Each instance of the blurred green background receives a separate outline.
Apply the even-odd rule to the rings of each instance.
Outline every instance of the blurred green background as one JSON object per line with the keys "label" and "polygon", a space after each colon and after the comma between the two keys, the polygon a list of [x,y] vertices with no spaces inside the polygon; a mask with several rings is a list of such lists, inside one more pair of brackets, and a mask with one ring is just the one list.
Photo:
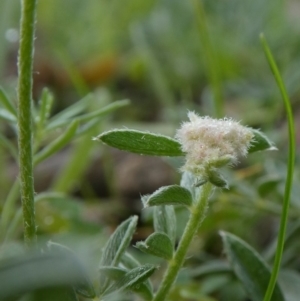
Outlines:
{"label": "blurred green background", "polygon": [[[47,87],[54,95],[55,102],[52,114],[60,112],[89,93],[95,96],[85,109],[89,113],[115,100],[130,99],[131,104],[100,121],[98,127],[77,139],[68,147],[36,168],[36,192],[63,193],[63,197],[45,195],[36,205],[39,234],[58,239],[70,234],[88,237],[103,232],[110,233],[121,220],[133,213],[141,215],[140,231],[136,235],[137,241],[152,232],[149,214],[141,210],[140,195],[152,192],[161,186],[179,182],[179,161],[142,157],[120,152],[91,141],[92,137],[108,129],[122,126],[152,131],[173,136],[177,127],[186,117],[187,110],[194,110],[201,115],[234,117],[242,123],[263,130],[276,144],[279,151],[252,155],[231,171],[226,171],[230,185],[230,191],[218,191],[213,198],[208,216],[193,247],[200,263],[206,258],[219,258],[223,252],[218,232],[221,228],[232,232],[251,242],[258,250],[263,251],[271,258],[274,254],[273,240],[276,236],[284,186],[287,154],[287,131],[283,103],[259,42],[259,33],[264,32],[279,66],[292,102],[297,130],[300,126],[300,2],[296,0],[220,0],[199,2],[195,0],[87,0],[42,0],[38,2],[33,95],[35,104],[40,99],[43,87]],[[20,5],[18,0],[1,0],[0,5],[0,84],[11,98],[16,102],[17,63]],[[0,147],[0,197],[4,200],[10,192],[9,188],[17,176],[17,167],[10,152],[4,147]],[[300,216],[300,183],[299,168],[296,169],[290,216],[291,228],[296,227]],[[0,124],[1,132],[15,144],[16,134],[1,119]],[[287,255],[283,264],[300,267],[297,257]],[[14,233],[10,239],[21,237],[21,226]],[[185,213],[179,208],[177,213],[183,224]],[[300,247],[291,243],[294,254]],[[300,135],[297,131],[297,141],[299,146]]]}

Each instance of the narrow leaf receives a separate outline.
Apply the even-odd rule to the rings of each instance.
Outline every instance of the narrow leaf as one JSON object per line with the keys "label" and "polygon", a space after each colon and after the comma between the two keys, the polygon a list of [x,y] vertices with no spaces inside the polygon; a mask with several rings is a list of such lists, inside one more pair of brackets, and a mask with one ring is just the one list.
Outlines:
{"label": "narrow leaf", "polygon": [[6,137],[0,133],[0,145],[4,146],[14,158],[16,161],[17,163],[18,159],[18,152],[16,146]]}
{"label": "narrow leaf", "polygon": [[126,100],[122,100],[116,101],[100,109],[90,113],[88,113],[78,117],[76,118],[81,122],[86,122],[92,120],[92,119],[101,117],[105,116],[114,111],[118,109],[128,105],[130,103],[129,100],[125,99]]}
{"label": "narrow leaf", "polygon": [[127,272],[128,270],[122,268],[116,267],[106,266],[102,266],[99,268],[99,272],[104,275],[104,276],[109,278],[110,280],[117,281],[121,279]]}
{"label": "narrow leaf", "polygon": [[121,223],[110,238],[104,248],[100,266],[116,266],[120,261],[121,257],[129,245],[133,235],[136,229],[138,218],[137,216],[133,216]]}
{"label": "narrow leaf", "polygon": [[172,242],[168,236],[165,233],[155,232],[148,237],[145,242],[137,242],[136,247],[145,253],[149,254],[169,260],[172,259],[173,255],[173,246]]}
{"label": "narrow leaf", "polygon": [[[146,300],[152,300],[153,294],[153,292],[151,284],[149,280],[147,278],[147,280],[130,288],[132,291],[140,295]],[[120,281],[122,277],[124,277],[128,271],[128,270],[120,268],[114,267],[109,267],[105,266],[107,267],[101,267],[100,269],[100,273],[102,273],[111,280],[116,281]]]}
{"label": "narrow leaf", "polygon": [[77,128],[78,128],[78,123],[77,121],[73,121],[63,134],[53,141],[47,146],[34,156],[34,165],[36,165],[52,155],[61,149],[69,143],[71,139],[75,136]]}
{"label": "narrow leaf", "polygon": [[[263,300],[268,284],[271,274],[267,265],[260,255],[250,246],[242,240],[234,235],[225,232],[221,232],[221,234],[224,245],[225,252],[233,269],[235,273],[239,279],[243,284],[250,297],[253,301],[259,301]],[[282,293],[278,285],[276,285],[272,297],[272,301],[284,301]]]}
{"label": "narrow leaf", "polygon": [[[77,117],[75,117],[76,120],[80,122],[87,122],[93,120],[93,119],[102,117],[106,116],[110,113],[120,108],[128,105],[129,104],[129,100],[119,100],[121,101],[116,101],[100,109],[93,112],[81,115]],[[48,126],[48,129],[52,129],[69,123],[70,121],[71,120],[59,118],[56,122],[52,123]]]}
{"label": "narrow leaf", "polygon": [[49,124],[48,124],[46,129],[48,130],[52,130],[65,124],[70,122],[70,119],[76,116],[81,113],[88,108],[88,106],[93,99],[93,98],[92,94],[89,94],[83,98],[72,105],[63,110],[51,118]]}
{"label": "narrow leaf", "polygon": [[118,291],[127,289],[134,290],[140,287],[142,284],[144,282],[154,273],[157,268],[157,267],[150,264],[146,264],[144,265],[136,268],[128,272],[122,277],[107,289],[104,293],[106,295],[113,293]]}
{"label": "narrow leaf", "polygon": [[53,94],[46,88],[44,88],[42,92],[42,95],[39,104],[39,110],[36,122],[37,124],[37,128],[42,129],[44,128],[45,124],[48,119],[49,118],[53,103],[54,99]]}
{"label": "narrow leaf", "polygon": [[101,141],[110,146],[114,147],[118,149],[140,154],[142,155],[165,156],[181,156],[185,154],[181,150],[180,143],[176,140],[169,137],[157,134],[146,132],[137,131],[135,130],[119,129],[106,132],[98,136],[96,139]]}
{"label": "narrow leaf", "polygon": [[15,106],[10,100],[2,88],[0,88],[0,101],[4,108],[8,111],[15,117],[17,118],[17,111]]}
{"label": "narrow leaf", "polygon": [[176,234],[176,217],[175,212],[173,206],[169,205],[171,206],[155,206],[154,211],[154,228],[155,232],[161,232],[166,234],[171,240],[173,245],[175,244]]}
{"label": "narrow leaf", "polygon": [[265,134],[264,134],[258,130],[254,129],[252,129],[254,136],[252,139],[251,145],[248,151],[250,153],[257,152],[255,151],[271,150],[275,150],[277,149],[271,141],[267,138]]}
{"label": "narrow leaf", "polygon": [[139,266],[140,266],[140,264],[138,260],[129,253],[127,252],[125,252],[122,257],[121,262],[121,264],[125,266],[126,268],[131,269],[135,268]]}
{"label": "narrow leaf", "polygon": [[165,205],[183,205],[188,207],[192,205],[193,199],[192,201],[192,196],[189,190],[185,188],[178,185],[170,185],[172,186],[168,186],[162,187],[149,196],[145,204],[143,205],[146,207],[150,206]]}
{"label": "narrow leaf", "polygon": [[6,109],[0,109],[0,118],[1,118],[9,122],[16,123],[17,123],[17,117],[10,112]]}

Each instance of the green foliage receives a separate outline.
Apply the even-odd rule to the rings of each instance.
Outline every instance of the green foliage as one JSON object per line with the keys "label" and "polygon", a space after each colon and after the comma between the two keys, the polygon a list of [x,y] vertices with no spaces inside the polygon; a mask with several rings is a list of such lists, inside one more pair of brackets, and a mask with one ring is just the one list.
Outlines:
{"label": "green foliage", "polygon": [[[78,294],[87,298],[94,298],[96,295],[91,281],[82,266],[80,275],[81,273],[81,280],[75,283],[73,287]],[[75,258],[75,255],[71,250],[64,246],[57,243],[49,242],[48,245],[49,249],[52,251],[62,255],[68,258]],[[79,269],[80,268],[80,264],[77,264]]]}
{"label": "green foliage", "polygon": [[209,169],[208,174],[208,181],[217,187],[224,188],[228,188],[228,184],[224,177],[216,170],[214,169]]}
{"label": "green foliage", "polygon": [[154,230],[157,232],[161,232],[166,234],[174,244],[175,243],[176,235],[176,217],[174,207],[172,206],[166,205],[168,206],[155,206],[154,210],[153,221]]}
{"label": "green foliage", "polygon": [[178,185],[170,185],[172,186],[168,186],[162,187],[149,196],[144,197],[143,199],[144,207],[152,206],[167,205],[183,205],[187,207],[191,206],[193,201],[192,198],[190,191]]}
{"label": "green foliage", "polygon": [[[48,159],[65,151],[67,159],[53,179],[41,179],[47,191],[32,194],[37,220],[38,245],[34,251],[25,252],[18,242],[22,233],[22,211],[19,204],[19,181],[14,170],[19,161],[19,151],[16,145],[19,120],[15,98],[14,52],[17,44],[8,38],[18,25],[17,0],[3,0],[0,4],[0,36],[4,37],[0,49],[0,129],[0,163],[3,168],[0,174],[0,299],[35,301],[97,299],[131,301],[137,293],[139,299],[154,301],[168,300],[243,301],[247,299],[295,301],[299,299],[299,255],[300,178],[295,161],[295,142],[292,112],[286,90],[291,94],[295,113],[299,108],[299,93],[298,20],[292,16],[299,10],[295,1],[236,1],[126,0],[120,6],[116,1],[94,0],[84,3],[80,0],[42,1],[38,6],[37,58],[33,73],[27,64],[25,82],[35,76],[34,97],[27,98],[33,106],[24,106],[33,115],[20,127],[30,133],[26,142],[32,141],[32,152],[35,171],[43,169],[41,175],[48,175]],[[178,170],[185,154],[177,140],[171,138],[187,110],[195,110],[202,115],[232,116],[251,126],[265,129],[280,151],[265,156],[259,151],[276,149],[268,136],[253,128],[254,137],[248,153],[258,152],[248,160],[244,160],[231,171],[224,168],[230,157],[211,163],[204,178],[186,171],[182,173],[180,185],[163,186],[142,197],[144,207],[139,224],[136,216],[129,218],[118,226],[119,220],[139,210],[132,198],[126,200],[117,189],[116,172],[126,159],[126,155],[99,148],[98,140],[112,147],[138,154],[171,158],[161,158]],[[277,100],[277,93],[263,61],[257,37],[261,28],[266,31],[286,83],[286,89],[267,44],[262,38],[265,53],[283,97],[289,123],[289,161],[287,170],[285,154],[287,143],[277,116],[284,116],[283,107]],[[138,173],[136,184],[149,181],[148,173],[158,172],[150,166]],[[216,234],[221,229],[235,233],[242,239],[223,231],[223,241],[230,264],[223,258],[220,239]],[[111,130],[120,126],[120,119],[136,129]],[[88,164],[97,175],[90,181],[86,176]],[[83,97],[72,105],[74,90]],[[40,83],[45,77],[47,82],[39,98]],[[265,294],[270,274],[268,266],[274,266],[268,290]],[[103,168],[93,163],[95,157],[105,163]],[[127,110],[128,100],[111,101],[118,98],[132,100],[132,106]],[[277,219],[281,216],[281,227],[277,238]],[[50,243],[50,252],[44,243],[50,239],[59,243]],[[137,162],[133,158],[127,175]],[[250,245],[262,250],[262,257]],[[84,263],[76,255],[82,252]],[[104,119],[120,109],[114,117]],[[127,181],[120,180],[127,190]],[[27,176],[22,184],[34,176]]]}
{"label": "green foliage", "polygon": [[[224,248],[225,252],[236,275],[240,279],[248,293],[251,298],[255,301],[259,301],[263,299],[271,274],[267,265],[259,254],[251,247],[243,241],[234,235],[225,232],[221,232],[222,239],[224,244]],[[284,299],[283,295],[278,285],[274,289],[272,300],[277,301],[283,301]]]}
{"label": "green foliage", "polygon": [[74,120],[62,135],[57,138],[48,145],[41,151],[35,155],[33,164],[35,165],[41,162],[49,157],[54,154],[68,144],[75,135],[78,127],[78,121]]}
{"label": "green foliage", "polygon": [[[126,289],[126,285],[128,285],[128,282],[126,283],[126,279],[125,277],[127,273],[127,280],[128,278],[127,270],[121,268],[111,267],[100,267],[100,273],[104,274],[107,277],[111,280],[115,281],[119,284],[115,286],[114,291],[119,290]],[[150,285],[150,282],[144,281],[143,282],[136,284],[130,286],[130,289],[134,292],[141,295],[145,300],[151,300],[153,295],[152,288]],[[133,275],[133,273],[130,274]]]}
{"label": "green foliage", "polygon": [[17,118],[17,112],[15,106],[11,101],[10,99],[6,94],[2,88],[0,88],[0,100],[1,104],[4,108],[5,109],[10,113],[16,118]]}
{"label": "green foliage", "polygon": [[257,130],[253,129],[252,130],[252,131],[254,135],[253,141],[248,151],[249,153],[253,153],[253,152],[271,149],[272,150],[276,150],[276,147],[274,147],[273,143],[261,132]]}
{"label": "green foliage", "polygon": [[172,258],[173,254],[173,246],[172,242],[168,236],[164,233],[156,232],[152,234],[143,242],[138,242],[136,245],[137,248],[146,253],[163,258],[169,260]]}
{"label": "green foliage", "polygon": [[[126,250],[129,245],[133,235],[136,230],[137,220],[138,222],[138,216],[133,216],[122,223],[118,227],[114,233],[110,238],[106,244],[103,250],[102,258],[101,259],[100,266],[117,266],[120,261],[123,254]],[[100,288],[101,292],[105,291],[108,285],[108,284],[100,274]]]}
{"label": "green foliage", "polygon": [[144,282],[146,280],[155,272],[156,268],[155,266],[148,264],[146,264],[131,270],[118,279],[117,281],[104,292],[104,295],[106,295],[117,292],[117,291],[122,290],[129,289],[144,294],[142,295],[150,296],[150,292],[148,286],[144,285],[140,287]]}
{"label": "green foliage", "polygon": [[74,255],[48,252],[41,254],[36,252],[34,253],[24,254],[15,258],[1,262],[0,271],[1,286],[0,295],[0,300],[4,300],[29,292],[39,289],[43,289],[53,287],[67,286],[75,288],[79,283],[81,288],[88,287],[89,297],[93,296],[90,284],[86,285],[86,277],[81,265]]}
{"label": "green foliage", "polygon": [[132,130],[114,130],[103,133],[96,138],[108,145],[119,149],[124,150],[143,155],[162,156],[181,156],[184,154],[181,150],[180,144],[175,140],[169,137],[157,134]]}

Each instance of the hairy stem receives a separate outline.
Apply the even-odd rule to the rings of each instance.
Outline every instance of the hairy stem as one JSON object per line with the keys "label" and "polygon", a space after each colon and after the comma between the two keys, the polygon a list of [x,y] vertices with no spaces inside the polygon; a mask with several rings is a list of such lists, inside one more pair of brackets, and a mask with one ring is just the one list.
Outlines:
{"label": "hairy stem", "polygon": [[36,239],[35,213],[34,202],[34,186],[32,156],[32,72],[34,45],[35,19],[36,7],[36,0],[22,0],[21,20],[20,31],[20,43],[18,65],[19,78],[18,85],[18,125],[19,135],[18,139],[19,153],[20,179],[21,185],[21,196],[23,212],[24,234],[25,244],[30,245],[35,243]]}
{"label": "hairy stem", "polygon": [[207,183],[202,186],[201,193],[197,201],[194,205],[191,211],[190,217],[183,234],[175,254],[170,262],[166,271],[162,282],[153,300],[154,301],[162,301],[166,300],[166,298],[173,284],[176,279],[180,269],[183,265],[188,248],[203,219],[207,208],[208,199],[212,189],[212,185],[209,183]]}

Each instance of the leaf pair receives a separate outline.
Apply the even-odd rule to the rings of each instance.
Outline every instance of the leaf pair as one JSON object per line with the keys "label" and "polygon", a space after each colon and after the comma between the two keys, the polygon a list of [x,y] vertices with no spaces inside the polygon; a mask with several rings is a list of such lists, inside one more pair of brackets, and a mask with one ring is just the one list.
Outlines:
{"label": "leaf pair", "polygon": [[[118,149],[140,154],[142,155],[163,156],[168,156],[173,157],[180,156],[184,156],[184,152],[182,152],[180,143],[176,140],[172,138],[158,134],[127,129],[117,129],[109,131],[103,133],[96,138],[97,139],[108,145]],[[251,146],[248,151],[250,153],[270,149],[274,149],[272,142],[263,134],[259,130],[252,129],[253,135],[254,135]]]}
{"label": "leaf pair", "polygon": [[[132,239],[132,237],[136,229],[138,218],[136,215],[128,219],[118,226],[118,227],[108,241],[103,250],[102,258],[100,264],[100,294],[103,296],[122,290],[131,290],[142,295],[148,300],[151,300],[152,296],[152,288],[150,284],[147,280],[155,271],[156,267],[152,265],[147,265],[139,266],[139,263],[125,253]],[[121,263],[125,266],[131,268],[130,270],[119,267]]]}
{"label": "leaf pair", "polygon": [[135,246],[145,253],[153,255],[168,260],[172,259],[173,255],[176,235],[176,218],[173,205],[182,205],[190,208],[194,202],[190,191],[187,189],[178,185],[171,185],[169,186],[162,187],[150,195],[142,197],[142,200],[145,208],[150,206],[154,206],[154,226],[155,232],[148,237],[144,242],[138,242]]}

